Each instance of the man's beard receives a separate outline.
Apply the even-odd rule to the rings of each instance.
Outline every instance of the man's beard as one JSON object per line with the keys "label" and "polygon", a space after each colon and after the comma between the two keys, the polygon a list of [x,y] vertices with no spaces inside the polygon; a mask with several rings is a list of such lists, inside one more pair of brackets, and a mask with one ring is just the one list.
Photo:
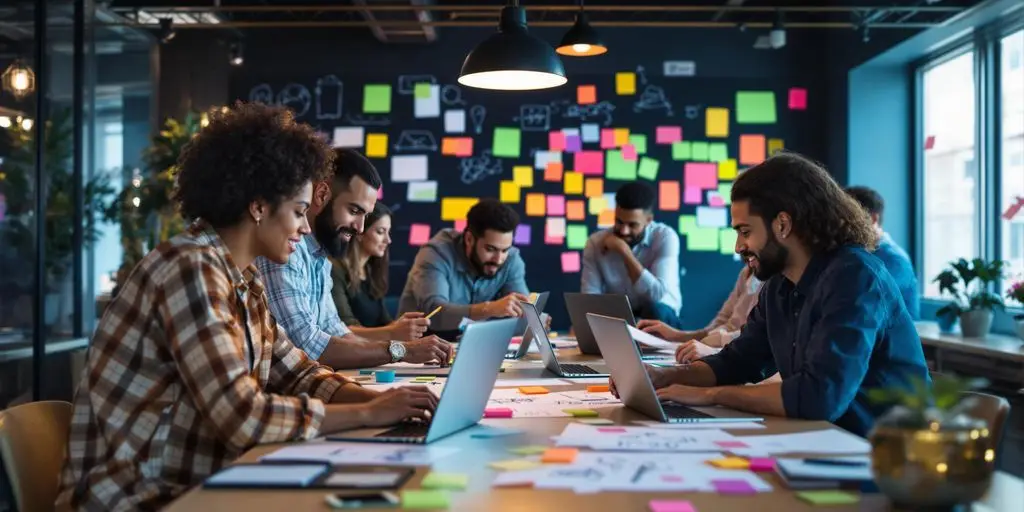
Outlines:
{"label": "man's beard", "polygon": [[749,256],[755,256],[757,261],[757,269],[754,274],[757,279],[763,282],[775,275],[782,272],[788,259],[788,249],[780,244],[773,233],[769,230],[768,234],[769,238],[764,247],[759,254],[747,251],[743,252],[740,256],[749,264]]}
{"label": "man's beard", "polygon": [[315,218],[313,233],[317,241],[330,256],[336,258],[340,258],[345,254],[349,240],[346,239],[341,235],[347,233],[353,238],[357,233],[350,228],[336,226],[331,216],[332,208],[332,201],[325,206],[323,211]]}
{"label": "man's beard", "polygon": [[[470,260],[478,274],[490,276],[495,275],[501,267],[501,265],[483,262],[478,256],[475,250],[470,253]],[[493,269],[495,273],[488,273],[487,269]]]}
{"label": "man's beard", "polygon": [[626,242],[629,247],[632,248],[636,247],[642,240],[642,235],[626,236],[616,235],[625,242]]}

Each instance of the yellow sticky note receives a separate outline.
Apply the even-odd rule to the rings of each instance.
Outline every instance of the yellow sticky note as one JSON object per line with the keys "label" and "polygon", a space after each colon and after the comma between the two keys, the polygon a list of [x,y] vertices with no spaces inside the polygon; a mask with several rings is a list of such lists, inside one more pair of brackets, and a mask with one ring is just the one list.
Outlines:
{"label": "yellow sticky note", "polygon": [[628,128],[614,128],[614,139],[616,147],[620,147],[629,144],[629,137],[630,133]]}
{"label": "yellow sticky note", "polygon": [[768,157],[784,149],[784,143],[783,139],[769,138],[767,143],[768,153]]}
{"label": "yellow sticky note", "polygon": [[577,418],[598,417],[598,412],[591,409],[563,409],[563,412],[567,413]]}
{"label": "yellow sticky note", "polygon": [[519,388],[520,393],[525,394],[546,394],[550,392],[547,388],[540,386],[523,386]]}
{"label": "yellow sticky note", "polygon": [[492,462],[488,465],[492,468],[505,471],[511,471],[531,469],[540,466],[540,463],[535,461],[524,459],[514,459],[510,460]]}
{"label": "yellow sticky note", "polygon": [[636,74],[633,72],[618,72],[616,75],[616,93],[620,95],[633,95],[636,91]]}
{"label": "yellow sticky note", "polygon": [[578,449],[574,448],[550,448],[543,453],[541,460],[544,463],[563,463],[568,464],[573,462],[578,454]]}
{"label": "yellow sticky note", "polygon": [[[584,195],[589,198],[603,197],[603,178],[586,178],[585,180]],[[597,212],[590,212],[595,214]]]}
{"label": "yellow sticky note", "polygon": [[520,203],[520,186],[514,181],[510,181],[504,180],[500,182],[500,201],[504,203]]}
{"label": "yellow sticky note", "polygon": [[582,194],[584,191],[584,176],[583,174],[571,171],[566,171],[563,176],[564,180],[564,194]]}
{"label": "yellow sticky note", "polygon": [[544,453],[548,448],[547,446],[539,445],[529,445],[525,446],[521,446],[507,449],[509,452],[514,454],[526,456],[532,455],[536,455]]}
{"label": "yellow sticky note", "polygon": [[607,200],[604,196],[599,196],[595,197],[590,197],[588,201],[588,213],[592,215],[599,215],[606,210],[608,205]]}
{"label": "yellow sticky note", "polygon": [[710,107],[706,109],[706,137],[727,137],[729,125],[729,109],[714,107]]}
{"label": "yellow sticky note", "polygon": [[727,457],[725,458],[707,460],[708,463],[716,467],[723,469],[749,469],[749,461],[746,459],[738,457]]}
{"label": "yellow sticky note", "polygon": [[419,376],[415,378],[414,377],[413,382],[431,382],[437,379],[436,378],[435,376]]}
{"label": "yellow sticky note", "polygon": [[735,159],[727,159],[718,163],[718,179],[731,180],[736,178],[737,174],[737,163]]}
{"label": "yellow sticky note", "polygon": [[545,216],[546,208],[546,199],[544,194],[540,193],[528,193],[525,198],[526,202],[526,216],[541,217]]}
{"label": "yellow sticky note", "polygon": [[384,133],[380,134],[373,133],[366,136],[366,155],[369,157],[382,158],[387,156],[388,134]]}
{"label": "yellow sticky note", "polygon": [[446,197],[441,199],[441,220],[450,221],[465,220],[469,210],[480,200],[478,198],[456,197]]}
{"label": "yellow sticky note", "polygon": [[534,170],[531,166],[513,166],[513,181],[520,187],[533,187]]}

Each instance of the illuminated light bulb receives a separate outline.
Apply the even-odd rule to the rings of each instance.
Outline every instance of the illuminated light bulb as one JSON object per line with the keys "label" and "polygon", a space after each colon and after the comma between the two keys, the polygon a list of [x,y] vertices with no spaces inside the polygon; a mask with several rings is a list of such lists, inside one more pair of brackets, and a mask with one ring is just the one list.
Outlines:
{"label": "illuminated light bulb", "polygon": [[585,53],[590,51],[591,47],[591,45],[587,44],[575,44],[571,46],[573,50],[574,51],[578,53]]}
{"label": "illuminated light bulb", "polygon": [[10,117],[4,116],[0,116],[0,128],[9,128],[13,125],[12,124]]}
{"label": "illuminated light bulb", "polygon": [[28,74],[25,70],[19,69],[14,71],[11,80],[11,85],[15,90],[22,91],[27,90],[30,86],[30,78]]}
{"label": "illuminated light bulb", "polygon": [[140,198],[138,197],[133,197],[132,199],[132,203],[134,207],[138,208],[140,206],[141,202]]}
{"label": "illuminated light bulb", "polygon": [[21,120],[21,126],[23,130],[27,131],[32,129],[33,125],[34,124],[32,119],[26,118]]}

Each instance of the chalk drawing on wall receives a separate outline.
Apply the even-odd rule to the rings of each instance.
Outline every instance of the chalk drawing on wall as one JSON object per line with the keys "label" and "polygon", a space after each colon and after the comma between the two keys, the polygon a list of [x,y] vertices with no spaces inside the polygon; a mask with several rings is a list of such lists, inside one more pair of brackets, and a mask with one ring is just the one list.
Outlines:
{"label": "chalk drawing on wall", "polygon": [[529,104],[520,105],[520,115],[512,119],[520,121],[520,129],[523,131],[548,131],[550,128],[550,122],[551,108],[549,105]]}
{"label": "chalk drawing on wall", "polygon": [[321,77],[317,79],[315,88],[316,114],[316,119],[339,119],[342,115],[343,93],[343,84],[334,74]]}
{"label": "chalk drawing on wall", "polygon": [[555,113],[560,113],[562,118],[576,120],[580,122],[593,121],[599,121],[604,126],[609,126],[613,123],[613,118],[612,114],[616,108],[610,101],[602,101],[598,103],[582,105],[571,103],[566,100],[559,100],[551,103],[551,108]]}
{"label": "chalk drawing on wall", "polygon": [[277,95],[277,103],[293,110],[297,118],[303,117],[308,111],[311,105],[312,99],[308,89],[304,85],[293,83],[288,83]]}
{"label": "chalk drawing on wall", "polygon": [[703,105],[686,105],[684,110],[685,118],[692,120],[698,118],[703,107]]}
{"label": "chalk drawing on wall", "polygon": [[395,151],[436,151],[438,148],[436,140],[434,136],[430,131],[418,129],[406,129],[401,132],[394,146]]}
{"label": "chalk drawing on wall", "polygon": [[493,157],[490,148],[483,151],[481,155],[464,158],[460,160],[459,165],[461,172],[461,179],[463,183],[470,184],[484,180],[488,177],[502,174],[502,160]]}
{"label": "chalk drawing on wall", "polygon": [[390,120],[387,116],[381,115],[375,115],[359,114],[355,115],[349,114],[345,114],[345,121],[352,125],[361,126],[387,126],[391,124]]}
{"label": "chalk drawing on wall", "polygon": [[483,129],[483,124],[486,117],[486,108],[482,105],[475,105],[470,108],[470,117],[474,127],[474,132],[477,134],[481,134]]}
{"label": "chalk drawing on wall", "polygon": [[249,93],[249,101],[255,103],[261,103],[269,105],[274,103],[274,96],[272,88],[269,84],[264,83],[254,86]]}
{"label": "chalk drawing on wall", "polygon": [[659,110],[665,110],[666,115],[670,116],[674,115],[672,105],[668,99],[664,89],[662,87],[649,83],[643,66],[637,66],[636,72],[644,88],[639,98],[634,104],[633,108],[634,112],[639,112]]}
{"label": "chalk drawing on wall", "polygon": [[433,75],[423,74],[418,74],[414,75],[400,75],[398,78],[398,94],[410,95],[414,94],[415,85],[418,83],[422,83],[437,84],[437,80]]}
{"label": "chalk drawing on wall", "polygon": [[441,93],[441,99],[446,106],[466,105],[466,104],[462,97],[462,90],[456,85],[448,84],[443,86]]}

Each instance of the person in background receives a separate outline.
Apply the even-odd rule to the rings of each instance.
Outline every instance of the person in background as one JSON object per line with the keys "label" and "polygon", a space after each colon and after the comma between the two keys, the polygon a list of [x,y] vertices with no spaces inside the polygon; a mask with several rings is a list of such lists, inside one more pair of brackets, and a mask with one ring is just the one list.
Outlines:
{"label": "person in background", "polygon": [[[866,211],[836,184],[827,172],[812,161],[792,153],[780,153],[745,171],[734,183],[731,198],[732,227],[737,231],[736,251],[764,283],[761,296],[738,337],[719,352],[684,366],[665,368],[646,367],[660,398],[690,406],[718,405],[759,414],[828,421],[855,434],[865,437],[888,405],[869,400],[870,389],[910,389],[915,381],[930,387],[930,377],[917,331],[902,301],[896,283],[879,259],[870,254],[879,240]],[[761,381],[778,371],[782,381],[750,386],[744,384]]]}
{"label": "person in background", "polygon": [[513,242],[514,231],[519,223],[519,217],[510,207],[492,198],[484,198],[468,211],[466,229],[461,233],[453,229],[443,229],[436,234],[418,251],[401,297],[399,312],[422,311],[431,312],[440,307],[440,311],[432,319],[431,330],[450,336],[457,335],[462,319],[477,320],[505,317],[517,317],[523,315],[520,303],[529,301],[529,292],[525,280],[525,264]]}
{"label": "person in background", "polygon": [[[315,183],[311,205],[305,214],[313,232],[296,241],[294,254],[285,262],[275,262],[265,258],[257,259],[256,264],[266,283],[272,313],[290,338],[313,358],[337,369],[367,368],[396,362],[423,363],[435,362],[446,366],[451,359],[452,347],[447,342],[435,336],[407,341],[369,339],[351,331],[341,320],[332,293],[333,283],[330,257],[342,257],[350,239],[362,232],[366,215],[374,209],[381,180],[376,170],[366,157],[351,149],[335,149],[333,177]],[[430,324],[421,314],[412,313],[403,318],[408,333],[419,332]]]}
{"label": "person in background", "polygon": [[883,230],[882,225],[885,205],[882,197],[877,191],[865,186],[854,186],[846,188],[846,192],[852,196],[870,215],[874,228],[880,236],[880,241],[874,255],[880,259],[897,284],[906,307],[912,318],[917,321],[920,317],[920,294],[917,277],[909,256],[901,247],[894,242],[888,233]]}
{"label": "person in background", "polygon": [[612,228],[599,231],[589,237],[583,252],[581,279],[581,293],[602,294],[623,294],[628,297],[636,315],[641,318],[657,320],[673,328],[681,328],[679,313],[682,304],[679,267],[680,245],[679,235],[669,226],[653,220],[653,211],[656,195],[652,187],[640,181],[624,184],[616,193],[615,223]]}
{"label": "person in background", "polygon": [[422,387],[399,388],[382,394],[367,390],[313,360],[291,343],[269,313],[265,291],[252,263],[257,256],[284,263],[302,236],[310,231],[305,215],[311,201],[312,183],[330,171],[332,151],[310,126],[296,123],[288,109],[257,104],[242,104],[212,115],[209,123],[185,146],[179,158],[174,200],[187,220],[195,220],[185,232],[159,245],[141,259],[100,321],[91,341],[82,378],[76,390],[64,466],[59,478],[56,510],[157,510],[257,445],[308,440],[329,432],[363,426],[383,426],[414,417],[422,418],[437,405],[433,394]]}

